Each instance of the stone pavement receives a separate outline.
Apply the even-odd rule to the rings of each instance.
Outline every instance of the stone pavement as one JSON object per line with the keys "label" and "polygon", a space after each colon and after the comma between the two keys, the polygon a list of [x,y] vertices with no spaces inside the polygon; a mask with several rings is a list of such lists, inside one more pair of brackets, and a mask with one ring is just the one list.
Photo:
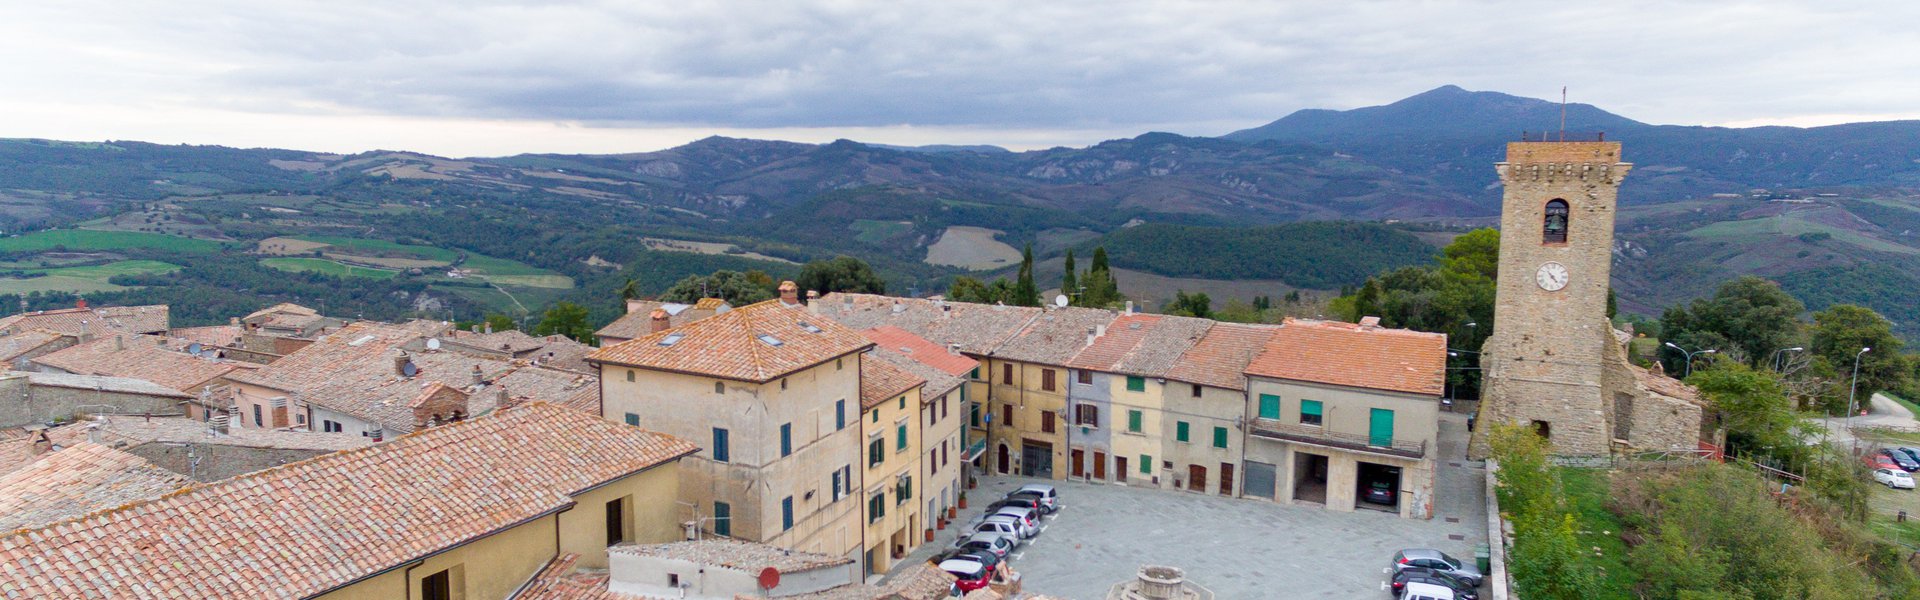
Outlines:
{"label": "stone pavement", "polygon": [[[1012,567],[1024,576],[1024,590],[1078,600],[1101,600],[1112,585],[1132,578],[1142,563],[1165,564],[1186,569],[1188,580],[1213,590],[1220,599],[1384,598],[1385,568],[1393,552],[1408,547],[1435,547],[1469,561],[1475,546],[1486,542],[1481,463],[1464,461],[1466,434],[1463,416],[1443,414],[1438,470],[1436,516],[1433,520],[1411,520],[1373,511],[1335,512],[1312,506],[1294,506],[1181,491],[1134,488],[1109,484],[1048,481],[1059,488],[1064,509],[1046,521],[1044,532],[1012,555]],[[994,476],[967,494],[972,509],[961,511],[959,523],[968,522],[982,507],[1032,479]],[[949,546],[957,534],[951,527],[900,564],[918,563]]]}

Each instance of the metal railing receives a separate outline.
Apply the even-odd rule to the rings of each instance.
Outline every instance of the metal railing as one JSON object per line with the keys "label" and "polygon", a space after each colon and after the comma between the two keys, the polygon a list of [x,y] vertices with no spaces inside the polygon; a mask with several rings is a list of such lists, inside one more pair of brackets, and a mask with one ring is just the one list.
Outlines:
{"label": "metal railing", "polygon": [[1426,441],[1414,440],[1379,438],[1369,435],[1331,431],[1322,426],[1315,426],[1291,424],[1265,419],[1255,419],[1249,432],[1254,436],[1277,440],[1299,442],[1352,450],[1371,452],[1414,458],[1425,457]]}

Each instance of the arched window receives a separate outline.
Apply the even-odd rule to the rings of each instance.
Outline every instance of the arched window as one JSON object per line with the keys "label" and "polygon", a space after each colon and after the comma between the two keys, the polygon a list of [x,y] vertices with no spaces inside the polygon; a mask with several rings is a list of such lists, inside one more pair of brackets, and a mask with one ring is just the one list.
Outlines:
{"label": "arched window", "polygon": [[1565,243],[1567,239],[1567,234],[1569,222],[1569,205],[1565,200],[1555,199],[1547,203],[1545,210],[1543,236],[1543,243]]}

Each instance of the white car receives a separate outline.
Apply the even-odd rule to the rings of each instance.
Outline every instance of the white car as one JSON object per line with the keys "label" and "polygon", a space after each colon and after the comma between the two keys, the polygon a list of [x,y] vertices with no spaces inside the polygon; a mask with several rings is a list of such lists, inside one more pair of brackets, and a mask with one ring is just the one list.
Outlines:
{"label": "white car", "polygon": [[1878,482],[1894,489],[1915,489],[1915,483],[1911,475],[1902,470],[1880,468],[1874,471],[1874,478]]}
{"label": "white car", "polygon": [[1003,507],[993,513],[989,518],[1000,517],[1011,517],[1020,522],[1027,531],[1022,534],[1031,537],[1038,533],[1041,515],[1036,511],[1032,509],[1013,507]]}
{"label": "white car", "polygon": [[994,533],[1003,534],[1018,539],[1025,539],[1022,533],[1023,529],[1020,524],[1010,518],[1005,519],[996,519],[984,520],[976,523],[968,530],[977,533]]}
{"label": "white car", "polygon": [[1409,582],[1400,596],[1400,600],[1455,600],[1456,597],[1453,590],[1442,586],[1427,583]]}
{"label": "white car", "polygon": [[1038,533],[1038,529],[1027,523],[1017,516],[996,514],[982,521],[982,526],[998,523],[1004,523],[1012,525],[1014,533],[1022,538],[1031,539]]}

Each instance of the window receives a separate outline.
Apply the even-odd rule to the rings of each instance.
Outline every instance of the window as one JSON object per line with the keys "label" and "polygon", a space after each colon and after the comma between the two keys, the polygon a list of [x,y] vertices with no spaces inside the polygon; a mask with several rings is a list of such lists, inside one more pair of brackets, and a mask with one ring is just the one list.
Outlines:
{"label": "window", "polygon": [[843,476],[841,470],[836,470],[832,475],[832,493],[830,502],[836,502],[843,497],[844,486]]}
{"label": "window", "polygon": [[1197,384],[1191,384],[1191,397],[1196,398],[1201,398],[1203,393],[1203,389],[1201,385]]}
{"label": "window", "polygon": [[898,404],[897,408],[903,411],[906,407],[906,396],[902,396],[898,398]]}
{"label": "window", "polygon": [[912,476],[904,476],[899,479],[896,488],[897,503],[903,504],[912,499],[913,494]]}
{"label": "window", "polygon": [[786,390],[788,386],[788,380],[784,378],[780,380],[780,390]]}
{"label": "window", "polygon": [[342,432],[343,428],[342,424],[331,420],[323,420],[323,432],[335,433]]}
{"label": "window", "polygon": [[1176,441],[1184,443],[1189,442],[1190,438],[1189,423],[1184,421],[1180,421],[1176,423]]}
{"label": "window", "polygon": [[1276,396],[1261,393],[1258,397],[1258,418],[1276,420],[1280,418],[1280,399]]}
{"label": "window", "polygon": [[625,512],[626,497],[622,497],[610,501],[605,504],[605,521],[606,545],[611,546],[626,541]]}
{"label": "window", "polygon": [[256,427],[264,428],[265,427],[262,415],[262,406],[257,404],[252,406],[254,419]]}
{"label": "window", "polygon": [[669,573],[667,576],[668,587],[672,588],[676,588],[680,587],[679,575],[674,573]]}
{"label": "window", "polygon": [[1570,212],[1568,203],[1561,199],[1553,199],[1546,204],[1543,222],[1543,243],[1565,243],[1567,240]]}
{"label": "window", "polygon": [[1052,369],[1042,369],[1042,391],[1056,391],[1056,371]]}
{"label": "window", "polygon": [[1012,364],[1003,364],[1003,384],[1007,384],[1009,385],[1013,384],[1014,370]]}
{"label": "window", "polygon": [[948,418],[949,414],[949,407],[951,398],[951,394],[941,396],[940,407],[940,419]]}
{"label": "window", "polygon": [[713,428],[713,459],[718,462],[728,462],[730,459],[730,453],[728,443],[729,433],[727,429],[721,428]]}
{"label": "window", "polygon": [[874,423],[878,423],[879,414],[878,410],[870,411],[870,421]]}
{"label": "window", "polygon": [[1142,454],[1139,458],[1139,472],[1143,474],[1151,474],[1152,466],[1152,461],[1150,455]]}
{"label": "window", "polygon": [[905,451],[908,447],[908,425],[903,421],[896,425],[896,451]]}
{"label": "window", "polygon": [[1128,391],[1141,392],[1145,390],[1145,381],[1144,377],[1138,376],[1128,376],[1126,380],[1126,388]]}
{"label": "window", "polygon": [[713,532],[717,535],[724,536],[731,536],[730,505],[724,502],[714,502]]}
{"label": "window", "polygon": [[836,409],[835,413],[836,421],[836,431],[843,430],[846,426],[846,399],[841,399],[836,401]]}
{"label": "window", "polygon": [[1075,424],[1085,426],[1098,427],[1099,406],[1092,404],[1080,404],[1075,406]]}
{"label": "window", "polygon": [[1300,410],[1300,423],[1306,425],[1323,425],[1322,406],[1321,401],[1309,400],[1302,400]]}
{"label": "window", "polygon": [[639,414],[629,412],[624,414],[625,424],[632,426],[639,426]]}
{"label": "window", "polygon": [[1056,433],[1056,414],[1052,411],[1042,411],[1042,433]]}
{"label": "window", "polygon": [[1091,385],[1093,382],[1092,372],[1089,370],[1076,370],[1076,381],[1080,384],[1087,385]]}
{"label": "window", "polygon": [[780,428],[780,455],[783,457],[790,456],[792,449],[791,424],[782,424]]}
{"label": "window", "polygon": [[635,382],[635,371],[630,369],[626,371],[626,380],[629,382]]}
{"label": "window", "polygon": [[1228,448],[1228,430],[1224,427],[1216,426],[1213,430],[1213,447],[1223,449]]}
{"label": "window", "polygon": [[870,441],[868,445],[868,456],[870,468],[881,464],[884,460],[884,441],[882,436],[876,435]]}
{"label": "window", "polygon": [[1003,426],[1012,427],[1014,423],[1014,407],[1011,405],[1003,405]]}
{"label": "window", "polygon": [[453,600],[454,597],[451,578],[449,569],[426,576],[421,581],[421,597],[425,600]]}
{"label": "window", "polygon": [[1128,432],[1138,433],[1142,432],[1142,425],[1143,413],[1139,410],[1128,410]]}
{"label": "window", "polygon": [[968,378],[974,380],[980,380],[980,367],[976,366],[969,373]]}
{"label": "window", "polygon": [[980,405],[970,404],[968,406],[970,426],[978,428],[982,426],[981,417],[981,409]]}
{"label": "window", "polygon": [[794,521],[793,498],[790,495],[782,500],[782,531],[792,529]]}
{"label": "window", "polygon": [[835,360],[836,370],[840,370],[843,368],[842,359],[836,358]]}
{"label": "window", "polygon": [[876,522],[885,516],[885,494],[883,490],[870,497],[868,505],[868,511],[869,523]]}
{"label": "window", "polygon": [[717,394],[724,394],[724,382],[716,381],[714,384],[714,392]]}

